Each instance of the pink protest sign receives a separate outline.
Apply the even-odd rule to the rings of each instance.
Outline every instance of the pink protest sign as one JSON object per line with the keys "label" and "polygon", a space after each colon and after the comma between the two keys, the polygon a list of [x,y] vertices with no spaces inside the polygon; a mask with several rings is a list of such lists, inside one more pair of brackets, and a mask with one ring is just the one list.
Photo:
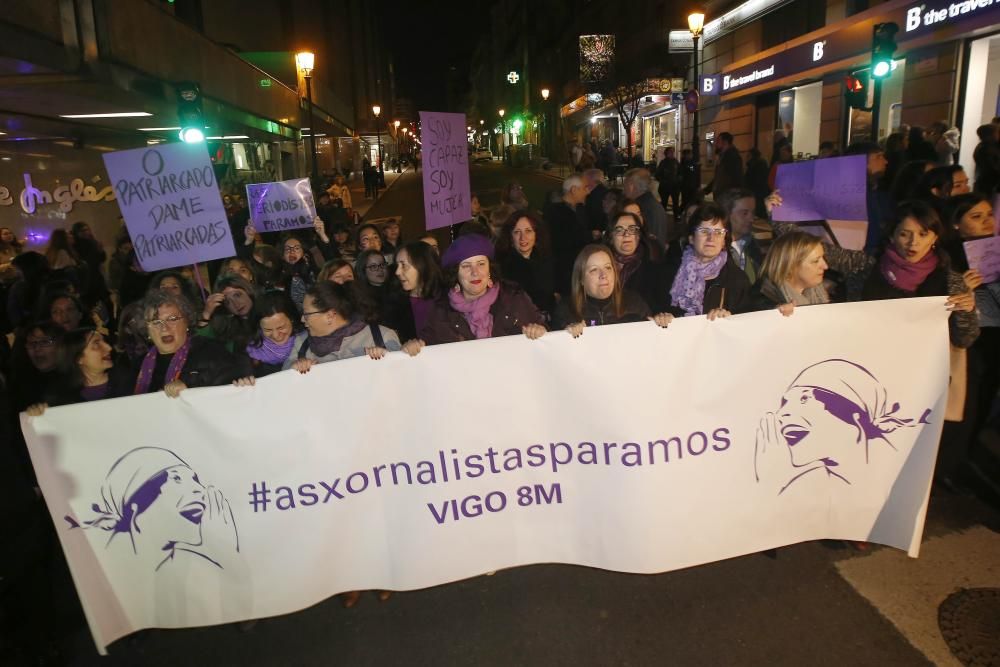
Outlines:
{"label": "pink protest sign", "polygon": [[470,186],[468,159],[468,145],[466,133],[466,118],[464,114],[420,111],[423,166],[423,186],[426,229],[437,229],[471,219]]}
{"label": "pink protest sign", "polygon": [[233,256],[235,249],[212,164],[204,144],[174,143],[108,153],[103,158],[140,265],[144,271],[154,271]]}
{"label": "pink protest sign", "polygon": [[1000,279],[1000,235],[976,240],[963,242],[963,244],[970,269],[977,269],[982,276],[985,283],[991,283]]}

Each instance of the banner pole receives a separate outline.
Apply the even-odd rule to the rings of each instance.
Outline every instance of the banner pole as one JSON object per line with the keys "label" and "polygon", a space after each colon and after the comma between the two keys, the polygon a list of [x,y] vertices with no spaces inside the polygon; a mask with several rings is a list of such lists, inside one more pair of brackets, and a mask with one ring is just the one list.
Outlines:
{"label": "banner pole", "polygon": [[203,301],[207,299],[208,293],[204,285],[202,277],[200,271],[200,265],[196,262],[192,265],[196,281],[200,291],[201,297]]}

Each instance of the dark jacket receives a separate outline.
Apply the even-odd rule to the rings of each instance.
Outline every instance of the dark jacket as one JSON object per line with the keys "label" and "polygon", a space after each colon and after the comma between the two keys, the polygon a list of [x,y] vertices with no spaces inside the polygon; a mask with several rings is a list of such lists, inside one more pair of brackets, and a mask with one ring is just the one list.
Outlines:
{"label": "dark jacket", "polygon": [[[200,336],[193,336],[191,340],[191,348],[179,378],[188,388],[215,386],[229,384],[238,378],[253,375],[248,358],[243,354],[233,354],[227,351],[224,345],[219,341]],[[148,394],[164,388],[164,376],[170,359],[163,355],[158,355],[157,365]],[[141,359],[132,370],[131,379],[133,386],[141,368]]]}
{"label": "dark jacket", "polygon": [[603,200],[609,190],[604,184],[599,182],[587,196],[585,202],[585,207],[590,230],[596,230],[603,233],[607,226],[608,220],[603,208]]}
{"label": "dark jacket", "polygon": [[633,292],[642,298],[653,313],[667,312],[670,302],[669,288],[672,276],[676,274],[677,267],[674,262],[660,261],[650,259],[648,250],[640,246],[637,252],[643,253],[643,257],[639,266],[628,278],[623,285],[626,290]]}
{"label": "dark jacket", "polygon": [[591,241],[589,226],[586,222],[586,214],[582,206],[573,209],[563,201],[547,208],[545,218],[551,240],[556,292],[564,295],[569,293],[569,281],[574,261],[582,248]]}
{"label": "dark jacket", "polygon": [[995,141],[981,141],[974,150],[973,156],[975,164],[975,183],[974,188],[976,192],[991,195],[995,193],[1000,185],[1000,144]]}
{"label": "dark jacket", "polygon": [[[501,283],[500,294],[490,310],[493,317],[492,337],[497,337],[521,334],[524,326],[531,323],[544,324],[543,317],[526,293],[518,287],[510,283]],[[436,303],[423,329],[420,333],[420,338],[430,345],[463,341],[476,339],[465,316],[452,308],[445,293]]]}
{"label": "dark jacket", "polygon": [[738,150],[735,146],[731,146],[721,153],[716,164],[714,178],[710,188],[716,202],[722,194],[729,189],[742,187],[744,174],[742,159]]}
{"label": "dark jacket", "polygon": [[[727,256],[727,261],[719,275],[712,279],[707,281],[703,301],[703,310],[705,314],[717,308],[723,308],[734,314],[746,312],[750,306],[750,298],[751,285],[745,272],[732,260],[731,256]],[[685,316],[684,310],[671,305],[668,311],[676,316]],[[672,269],[668,284],[672,287],[680,266]]]}
{"label": "dark jacket", "polygon": [[645,225],[647,234],[654,236],[657,243],[662,247],[680,236],[680,227],[672,217],[668,218],[666,211],[661,203],[657,201],[652,192],[648,191],[640,195],[636,200],[641,210]]}
{"label": "dark jacket", "polygon": [[[102,400],[133,395],[134,377],[129,367],[122,361],[111,368],[108,373],[107,393]],[[82,403],[86,401],[81,394],[81,388],[71,386],[63,377],[57,377],[47,389],[45,395],[45,402],[52,407]]]}
{"label": "dark jacket", "polygon": [[554,294],[555,290],[553,259],[536,251],[527,259],[515,250],[500,256],[499,261],[504,279],[515,283],[525,291],[540,311],[551,314],[555,304]]}
{"label": "dark jacket", "polygon": [[612,299],[597,299],[587,296],[585,300],[582,317],[578,317],[570,309],[570,298],[564,299],[558,304],[553,320],[553,329],[563,329],[582,320],[589,326],[645,321],[651,314],[650,309],[644,300],[636,293],[629,289],[624,289],[622,294],[623,304],[623,313],[619,316],[614,313]]}

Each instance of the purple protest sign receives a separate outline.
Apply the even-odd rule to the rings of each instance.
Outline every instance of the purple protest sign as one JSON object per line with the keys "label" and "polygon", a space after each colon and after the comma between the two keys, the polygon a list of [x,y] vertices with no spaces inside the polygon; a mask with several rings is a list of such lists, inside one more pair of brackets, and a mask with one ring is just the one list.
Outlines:
{"label": "purple protest sign", "polygon": [[253,225],[259,232],[270,232],[301,228],[312,227],[316,216],[315,204],[310,184],[307,178],[277,182],[250,184],[246,185],[248,207]]}
{"label": "purple protest sign", "polygon": [[232,256],[236,253],[211,161],[204,144],[175,143],[108,153],[103,158],[140,265],[144,271],[154,271]]}
{"label": "purple protest sign", "polygon": [[982,276],[984,283],[991,283],[1000,279],[1000,237],[995,236],[971,241],[965,241],[963,244],[969,267],[978,271]]}
{"label": "purple protest sign", "polygon": [[471,219],[470,185],[468,162],[468,147],[466,131],[466,118],[464,114],[420,111],[423,164],[423,181],[425,224],[427,230],[445,227]]}
{"label": "purple protest sign", "polygon": [[776,178],[776,188],[782,198],[782,205],[774,210],[773,220],[792,222],[826,220],[867,221],[867,192],[866,155],[852,156],[805,161],[779,165]]}

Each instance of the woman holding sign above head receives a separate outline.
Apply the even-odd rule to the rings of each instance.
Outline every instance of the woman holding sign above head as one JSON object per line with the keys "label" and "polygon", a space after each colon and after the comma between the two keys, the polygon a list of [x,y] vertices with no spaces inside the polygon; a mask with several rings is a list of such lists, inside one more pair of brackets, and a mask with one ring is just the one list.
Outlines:
{"label": "woman holding sign above head", "polygon": [[188,388],[229,384],[238,378],[250,375],[249,364],[228,352],[223,344],[208,337],[191,335],[190,329],[196,316],[193,307],[182,297],[160,290],[149,293],[143,301],[143,317],[152,346],[135,369],[134,394],[152,393],[162,389],[169,397],[177,397],[183,389]]}
{"label": "woman holding sign above head", "polygon": [[[889,230],[889,243],[874,257],[860,250],[849,250],[823,241],[824,259],[829,268],[840,273],[848,284],[849,296],[860,293],[861,301],[928,296],[948,296],[946,307],[950,310],[949,329],[952,344],[960,348],[968,348],[979,335],[975,297],[961,275],[952,270],[950,259],[939,244],[945,232],[937,211],[928,204],[918,201],[903,202],[896,210],[894,222]],[[794,224],[772,223],[777,237],[799,230]],[[765,202],[769,212],[782,203],[780,195],[776,190]]]}
{"label": "woman holding sign above head", "polygon": [[688,219],[688,246],[684,249],[680,265],[672,279],[669,291],[672,306],[670,310],[677,316],[689,316],[707,314],[709,321],[746,310],[751,286],[746,274],[732,259],[728,249],[731,239],[731,227],[724,210],[714,203],[704,203],[692,210]]}
{"label": "woman holding sign above head", "polygon": [[417,341],[411,341],[406,351],[415,355],[424,344],[436,344],[521,334],[531,339],[540,338],[546,331],[543,317],[528,295],[516,285],[501,282],[494,258],[494,247],[488,238],[478,234],[466,234],[455,239],[442,256],[442,265],[446,271],[445,284],[446,292],[438,299],[430,313]]}
{"label": "woman holding sign above head", "polygon": [[257,295],[254,287],[240,276],[233,274],[225,274],[216,281],[215,290],[207,299],[197,326],[198,335],[216,339],[223,343],[230,352],[238,352],[244,349],[256,333],[256,319],[254,315],[254,306]]}
{"label": "woman holding sign above head", "polygon": [[661,327],[668,327],[674,316],[666,312],[652,316],[648,306],[638,294],[623,287],[618,268],[611,251],[605,246],[591,243],[583,249],[575,260],[570,283],[571,291],[569,298],[562,300],[557,307],[553,319],[553,326],[566,329],[574,338],[579,337],[587,326],[595,326],[651,320]]}

